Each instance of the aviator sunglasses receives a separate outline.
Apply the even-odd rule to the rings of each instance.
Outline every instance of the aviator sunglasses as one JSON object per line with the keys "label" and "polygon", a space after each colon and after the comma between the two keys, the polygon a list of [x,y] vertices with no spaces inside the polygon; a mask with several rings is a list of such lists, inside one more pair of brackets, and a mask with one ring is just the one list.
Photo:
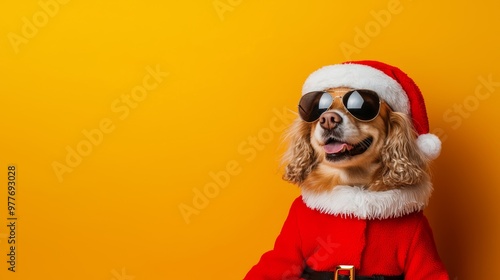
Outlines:
{"label": "aviator sunglasses", "polygon": [[370,121],[376,118],[379,114],[381,101],[377,93],[373,91],[365,89],[356,89],[347,92],[342,96],[332,96],[329,92],[323,91],[315,91],[307,93],[301,97],[298,107],[300,117],[306,122],[313,122],[319,119],[322,114],[327,111],[333,103],[335,98],[341,98],[345,108],[352,116],[358,120],[366,122]]}

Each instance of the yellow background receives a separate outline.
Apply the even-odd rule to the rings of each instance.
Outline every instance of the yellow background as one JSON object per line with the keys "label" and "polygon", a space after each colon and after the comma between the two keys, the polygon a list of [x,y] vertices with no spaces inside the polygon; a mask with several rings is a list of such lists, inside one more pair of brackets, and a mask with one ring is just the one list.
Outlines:
{"label": "yellow background", "polygon": [[[284,125],[291,123],[287,109],[295,110],[303,80],[318,67],[351,59],[376,59],[401,67],[418,83],[426,98],[431,127],[443,137],[443,153],[433,165],[435,191],[427,212],[439,250],[452,279],[496,278],[500,259],[499,147],[500,63],[499,6],[496,1],[469,2],[408,0],[354,1],[267,1],[260,0],[180,1],[39,1],[3,1],[0,5],[0,144],[0,279],[137,279],[241,279],[262,253],[271,248],[298,189],[282,181],[278,162],[285,146],[280,143]],[[7,272],[7,165],[17,165],[17,273]],[[67,164],[68,149],[85,148],[86,132],[98,130],[103,120],[113,127],[90,150],[60,181],[52,165]],[[126,115],[112,108],[113,104],[123,106],[122,96],[131,96],[156,67],[166,76]],[[224,188],[215,187],[213,173],[223,177],[229,167]],[[179,207],[193,207],[194,212],[184,218]],[[207,190],[210,197],[197,200],[197,209],[192,200]],[[482,78],[493,82],[476,93]],[[351,54],[340,48],[350,46]],[[25,26],[33,23],[36,31]]]}

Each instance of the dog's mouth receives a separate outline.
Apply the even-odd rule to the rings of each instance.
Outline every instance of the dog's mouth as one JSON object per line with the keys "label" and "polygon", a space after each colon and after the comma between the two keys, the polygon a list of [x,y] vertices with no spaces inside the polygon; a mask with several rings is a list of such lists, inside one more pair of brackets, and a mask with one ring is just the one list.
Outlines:
{"label": "dog's mouth", "polygon": [[363,153],[369,148],[373,141],[373,137],[369,137],[356,144],[352,144],[338,140],[334,138],[329,138],[324,144],[323,148],[326,154],[326,159],[330,161],[338,161],[348,159],[355,156]]}

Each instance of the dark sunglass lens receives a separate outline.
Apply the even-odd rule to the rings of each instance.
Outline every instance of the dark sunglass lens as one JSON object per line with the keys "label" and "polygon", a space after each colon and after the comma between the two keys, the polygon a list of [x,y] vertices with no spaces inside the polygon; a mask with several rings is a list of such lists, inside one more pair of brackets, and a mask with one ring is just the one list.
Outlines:
{"label": "dark sunglass lens", "polygon": [[364,121],[368,121],[374,119],[378,115],[380,107],[380,101],[378,96],[375,92],[368,90],[357,90],[346,93],[344,96],[343,101],[344,105],[349,112],[355,117],[359,119]]}
{"label": "dark sunglass lens", "polygon": [[317,91],[315,92],[311,92],[303,95],[299,102],[298,111],[299,109],[299,114],[302,119],[307,122],[312,122],[318,119],[321,115],[323,113],[328,110],[332,103],[333,99],[329,93],[321,91]]}

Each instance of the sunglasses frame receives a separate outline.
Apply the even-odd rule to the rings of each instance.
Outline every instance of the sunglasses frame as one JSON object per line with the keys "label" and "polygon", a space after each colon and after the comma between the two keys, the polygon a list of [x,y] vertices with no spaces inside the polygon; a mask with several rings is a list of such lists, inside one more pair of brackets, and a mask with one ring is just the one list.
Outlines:
{"label": "sunglasses frame", "polygon": [[[326,112],[327,112],[332,105],[336,98],[340,98],[342,100],[342,104],[347,112],[354,118],[359,121],[364,122],[369,122],[374,120],[380,114],[380,110],[382,102],[383,102],[377,92],[367,89],[355,89],[347,91],[344,95],[339,95],[333,96],[330,92],[326,91],[312,91],[307,93],[303,95],[299,101],[298,107],[299,113],[299,115],[303,121],[308,123],[312,123],[316,121]],[[346,106],[343,99],[347,95],[356,92],[363,91],[367,91],[372,93],[377,97],[378,101],[378,108],[377,112],[373,118],[366,120],[361,119],[355,116],[351,112]],[[300,114],[300,110],[301,108],[300,104],[302,100],[302,98],[311,93],[316,93],[329,94],[331,97],[331,101],[326,110],[320,114],[317,118],[311,121],[308,121],[304,120]]]}

